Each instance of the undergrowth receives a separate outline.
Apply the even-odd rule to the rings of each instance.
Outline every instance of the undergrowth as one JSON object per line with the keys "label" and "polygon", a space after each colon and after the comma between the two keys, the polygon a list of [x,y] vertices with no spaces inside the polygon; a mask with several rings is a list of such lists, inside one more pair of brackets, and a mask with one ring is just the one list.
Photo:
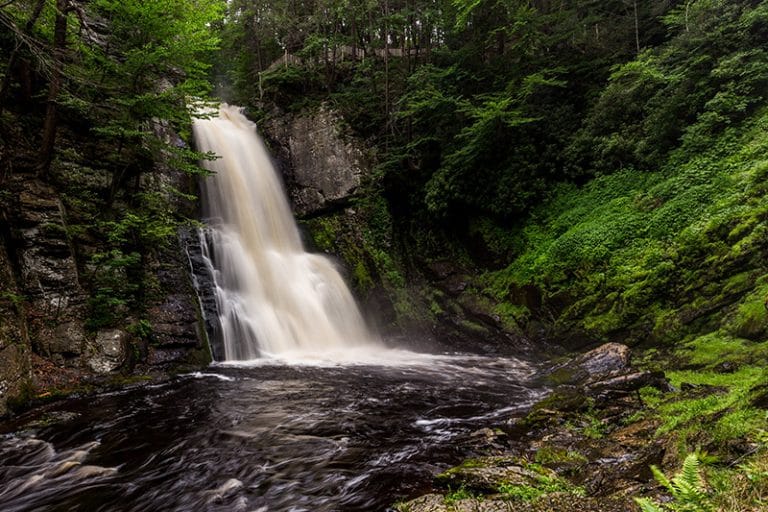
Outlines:
{"label": "undergrowth", "polygon": [[530,221],[505,243],[517,255],[506,268],[486,273],[481,279],[486,294],[502,303],[496,311],[512,320],[526,319],[531,313],[516,299],[516,291],[530,285],[540,290],[544,302],[537,315],[553,316],[559,332],[583,331],[597,339],[608,339],[620,334],[632,342],[674,342],[692,334],[704,334],[722,328],[735,337],[758,339],[767,333],[768,317],[763,303],[768,291],[768,184],[768,114],[762,113],[746,124],[709,143],[709,151],[696,152],[684,146],[672,155],[666,167],[654,173],[632,168],[596,178],[584,186],[562,185],[553,194],[551,199],[533,212]]}

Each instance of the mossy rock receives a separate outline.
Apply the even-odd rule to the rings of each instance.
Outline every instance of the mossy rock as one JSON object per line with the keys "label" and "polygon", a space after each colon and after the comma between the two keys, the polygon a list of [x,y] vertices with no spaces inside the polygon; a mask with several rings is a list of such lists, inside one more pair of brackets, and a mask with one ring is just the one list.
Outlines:
{"label": "mossy rock", "polygon": [[436,476],[435,481],[438,485],[453,489],[462,488],[475,492],[486,494],[498,492],[500,488],[512,486],[534,486],[543,479],[551,479],[556,478],[555,473],[548,469],[537,465],[529,465],[513,457],[494,456],[469,459],[461,465],[450,469]]}
{"label": "mossy rock", "polygon": [[429,494],[404,503],[397,504],[393,508],[399,512],[554,512],[625,512],[629,510],[635,510],[636,506],[626,498],[616,497],[584,498],[568,492],[550,493],[535,502],[528,502],[512,501],[498,497],[470,498],[446,503],[443,496],[436,494]]}
{"label": "mossy rock", "polygon": [[561,386],[556,389],[546,397],[533,405],[528,417],[539,415],[547,411],[570,412],[574,412],[584,410],[589,404],[583,389],[575,386]]}
{"label": "mossy rock", "polygon": [[574,384],[587,378],[586,372],[577,368],[567,367],[561,367],[553,371],[545,377],[545,382],[549,384],[562,385]]}

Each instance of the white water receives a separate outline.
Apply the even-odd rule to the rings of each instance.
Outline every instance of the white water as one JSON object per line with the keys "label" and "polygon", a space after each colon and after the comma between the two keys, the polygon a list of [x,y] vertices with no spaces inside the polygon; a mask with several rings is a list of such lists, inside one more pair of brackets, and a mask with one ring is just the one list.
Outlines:
{"label": "white water", "polygon": [[195,120],[193,130],[199,151],[216,153],[220,158],[204,164],[214,175],[205,179],[203,186],[203,203],[212,241],[210,259],[213,266],[225,361],[244,361],[264,357],[280,358],[281,354],[328,354],[379,347],[379,342],[369,331],[348,288],[331,261],[324,256],[305,252],[282,186],[254,124],[247,120],[236,107],[222,104],[217,118]]}

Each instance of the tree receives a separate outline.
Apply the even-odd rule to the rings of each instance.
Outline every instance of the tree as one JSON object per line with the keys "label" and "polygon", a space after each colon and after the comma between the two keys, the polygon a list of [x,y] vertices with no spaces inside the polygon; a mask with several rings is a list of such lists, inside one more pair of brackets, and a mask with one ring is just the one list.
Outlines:
{"label": "tree", "polygon": [[[221,14],[224,3],[199,0],[172,1],[160,0],[93,0],[92,7],[98,15],[110,20],[110,30],[105,42],[105,51],[94,55],[95,64],[102,70],[101,87],[91,92],[100,96],[92,98],[93,110],[98,120],[97,133],[114,141],[118,149],[114,156],[113,195],[130,176],[137,184],[143,167],[140,163],[154,160],[164,152],[180,153],[183,149],[157,137],[152,126],[160,119],[182,128],[188,121],[187,97],[206,95],[210,90],[206,58],[218,47],[219,40],[210,26]],[[124,154],[126,146],[131,148],[130,154]]]}
{"label": "tree", "polygon": [[5,25],[14,33],[15,39],[15,43],[6,65],[5,75],[0,86],[0,113],[2,113],[10,87],[14,69],[24,46],[31,46],[30,36],[46,4],[46,0],[36,0],[33,8],[24,26],[23,30],[18,27],[10,17],[2,16]]}
{"label": "tree", "polygon": [[70,12],[76,8],[73,0],[56,0],[52,50],[53,62],[46,104],[46,111],[43,130],[38,175],[46,179],[52,161],[56,136],[58,120],[58,109],[57,104],[62,86],[62,76],[66,49],[68,17]]}

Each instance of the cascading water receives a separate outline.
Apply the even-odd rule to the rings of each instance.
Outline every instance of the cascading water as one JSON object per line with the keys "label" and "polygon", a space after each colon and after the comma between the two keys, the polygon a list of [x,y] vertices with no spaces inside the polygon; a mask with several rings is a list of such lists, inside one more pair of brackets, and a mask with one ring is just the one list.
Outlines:
{"label": "cascading water", "polygon": [[215,153],[220,158],[204,163],[214,174],[203,181],[203,204],[209,230],[209,257],[212,263],[223,350],[223,361],[251,360],[261,357],[300,353],[326,354],[360,347],[377,346],[379,342],[370,333],[347,286],[330,260],[323,256],[305,252],[282,186],[254,124],[247,120],[236,107],[221,104],[218,117],[196,120],[193,129],[199,151]]}

